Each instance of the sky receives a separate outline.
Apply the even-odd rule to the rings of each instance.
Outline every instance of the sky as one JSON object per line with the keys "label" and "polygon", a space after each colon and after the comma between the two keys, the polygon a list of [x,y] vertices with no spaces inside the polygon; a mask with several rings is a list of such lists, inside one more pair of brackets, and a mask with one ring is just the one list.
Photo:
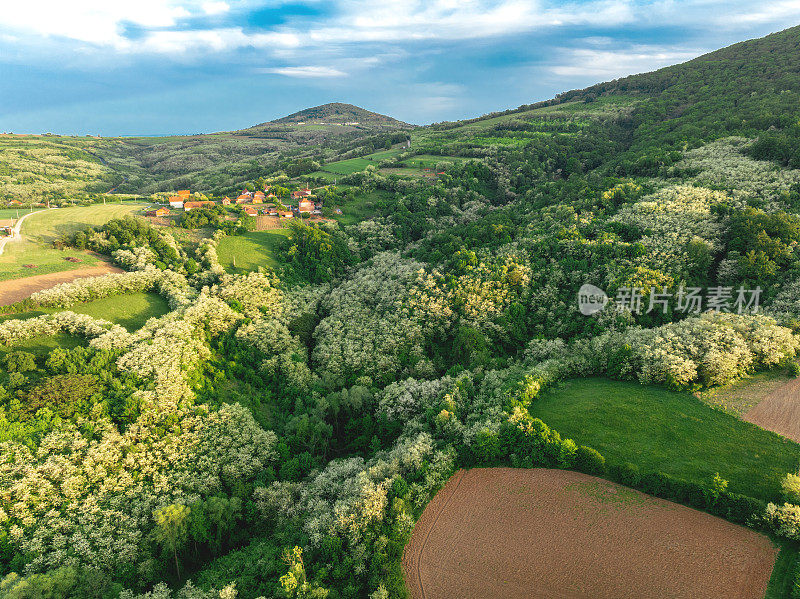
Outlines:
{"label": "sky", "polygon": [[347,102],[415,124],[467,118],[550,98],[560,92],[688,60],[717,48],[800,24],[800,0],[501,0],[493,2],[474,0],[181,0],[0,0],[0,131],[114,136],[200,133],[240,129],[326,102]]}

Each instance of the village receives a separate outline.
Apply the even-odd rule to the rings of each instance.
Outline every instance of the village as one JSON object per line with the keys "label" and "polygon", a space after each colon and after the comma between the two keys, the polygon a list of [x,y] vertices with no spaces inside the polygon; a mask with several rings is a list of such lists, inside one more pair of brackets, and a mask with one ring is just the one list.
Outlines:
{"label": "village", "polygon": [[175,195],[168,197],[166,201],[167,205],[148,210],[145,215],[151,217],[164,217],[172,215],[172,210],[188,212],[194,209],[207,208],[220,205],[241,208],[246,215],[254,217],[261,216],[271,217],[276,220],[289,219],[302,216],[322,218],[322,202],[307,185],[303,188],[289,193],[290,204],[285,203],[284,199],[279,197],[271,191],[271,185],[265,185],[262,191],[254,191],[242,190],[236,198],[226,196],[220,201],[195,199],[191,191],[187,189],[177,191]]}

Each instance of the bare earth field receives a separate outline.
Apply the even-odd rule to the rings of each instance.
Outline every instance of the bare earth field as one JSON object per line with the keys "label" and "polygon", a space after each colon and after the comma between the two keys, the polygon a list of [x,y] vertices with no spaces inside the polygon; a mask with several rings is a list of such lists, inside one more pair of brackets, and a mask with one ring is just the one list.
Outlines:
{"label": "bare earth field", "polygon": [[800,378],[791,380],[773,391],[751,409],[744,414],[743,419],[763,428],[777,433],[800,443]]}
{"label": "bare earth field", "polygon": [[406,582],[413,599],[497,598],[630,599],[656,598],[763,599],[778,551],[767,537],[691,508],[664,501],[592,476],[563,470],[492,468],[458,471],[425,509],[402,556]]}
{"label": "bare earth field", "polygon": [[122,270],[109,264],[104,264],[100,266],[45,274],[4,281],[0,281],[0,305],[9,305],[26,298],[38,291],[52,287],[60,283],[69,282],[78,279],[103,275],[113,272],[122,272]]}

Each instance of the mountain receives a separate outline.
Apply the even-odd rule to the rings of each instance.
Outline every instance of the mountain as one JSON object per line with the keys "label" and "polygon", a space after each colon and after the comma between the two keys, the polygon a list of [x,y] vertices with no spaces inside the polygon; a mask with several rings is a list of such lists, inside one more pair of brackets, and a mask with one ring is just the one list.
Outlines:
{"label": "mountain", "polygon": [[367,110],[351,104],[341,103],[328,103],[322,105],[305,109],[275,120],[252,127],[254,129],[274,125],[318,124],[335,125],[349,124],[360,127],[402,129],[414,126],[391,117]]}

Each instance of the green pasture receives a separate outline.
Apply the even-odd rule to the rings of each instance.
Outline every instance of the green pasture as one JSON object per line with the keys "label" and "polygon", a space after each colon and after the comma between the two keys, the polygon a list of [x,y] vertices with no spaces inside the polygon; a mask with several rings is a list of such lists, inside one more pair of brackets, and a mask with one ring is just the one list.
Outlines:
{"label": "green pasture", "polygon": [[[34,213],[23,222],[21,228],[22,236],[17,240],[7,242],[4,253],[0,257],[0,280],[8,280],[30,276],[78,269],[97,265],[101,262],[98,257],[89,252],[71,249],[61,250],[52,247],[52,242],[61,236],[87,227],[101,225],[112,219],[139,213],[146,204],[126,202],[93,205],[85,207],[75,207],[44,210]],[[81,260],[80,264],[69,261],[67,257],[75,257]],[[32,268],[26,267],[27,263],[35,266]]]}
{"label": "green pasture", "polygon": [[254,271],[259,267],[266,267],[277,268],[278,262],[274,256],[279,245],[288,235],[288,229],[273,229],[275,230],[250,232],[236,236],[227,236],[221,239],[217,248],[218,256],[221,264],[229,273],[236,274]]}
{"label": "green pasture", "polygon": [[347,175],[362,171],[373,162],[365,158],[354,158],[347,160],[329,163],[324,166],[322,170],[341,175]]}
{"label": "green pasture", "polygon": [[729,482],[729,490],[772,501],[779,500],[780,480],[787,472],[796,472],[800,461],[800,445],[707,405],[691,395],[634,383],[593,378],[571,380],[544,393],[531,404],[530,412],[564,436],[574,439],[577,443],[593,447],[603,454],[610,464],[633,463],[643,472],[661,472],[686,480],[708,483],[717,472]]}
{"label": "green pasture", "polygon": [[[120,325],[132,332],[140,328],[150,317],[157,317],[169,312],[169,306],[165,299],[155,293],[139,292],[104,298],[72,306],[68,309],[74,312],[84,314]],[[34,353],[46,353],[58,347],[70,349],[86,342],[83,338],[63,333],[50,336],[40,336],[8,345],[0,345],[0,354],[12,351],[28,351]],[[21,314],[0,315],[0,322],[15,319],[27,319],[42,315],[64,311],[59,308],[44,308]]]}

